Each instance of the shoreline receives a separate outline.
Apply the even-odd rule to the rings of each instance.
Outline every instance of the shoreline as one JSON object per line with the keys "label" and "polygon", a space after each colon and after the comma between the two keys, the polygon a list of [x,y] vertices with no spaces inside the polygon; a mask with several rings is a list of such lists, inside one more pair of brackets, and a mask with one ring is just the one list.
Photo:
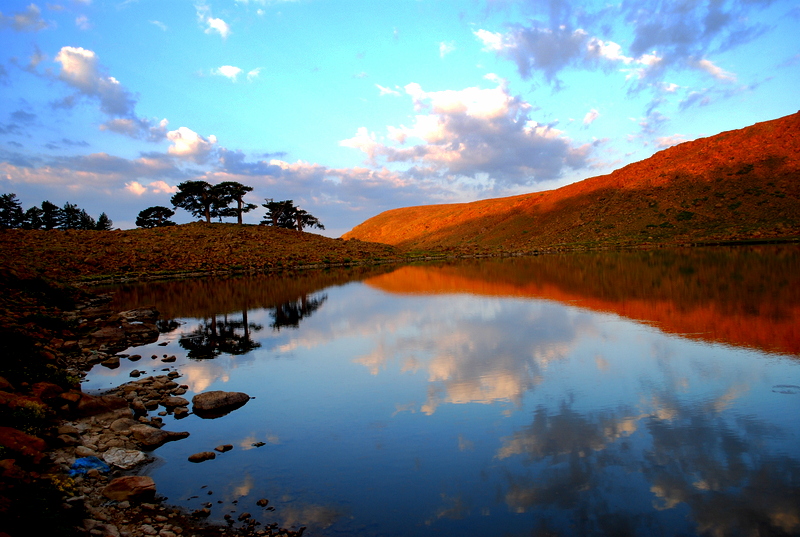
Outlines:
{"label": "shoreline", "polygon": [[[3,322],[31,332],[46,371],[58,370],[57,378],[7,379],[0,374],[0,410],[4,419],[0,427],[0,512],[3,516],[0,534],[12,537],[30,533],[30,528],[53,518],[59,527],[43,526],[61,535],[93,535],[116,537],[156,535],[160,537],[257,536],[297,537],[306,528],[286,529],[276,523],[262,524],[246,512],[225,517],[227,524],[207,523],[211,505],[189,512],[158,495],[157,484],[140,472],[155,459],[151,452],[167,441],[177,441],[189,434],[164,430],[161,417],[151,414],[183,408],[187,415],[186,405],[172,406],[187,389],[178,383],[181,374],[173,369],[168,373],[132,379],[118,387],[93,396],[83,392],[78,382],[94,365],[130,356],[118,354],[132,346],[157,340],[159,334],[155,324],[158,313],[152,309],[113,312],[108,308],[109,296],[93,296],[76,289],[64,290],[37,280],[19,280],[3,298],[4,314],[12,313],[8,303],[17,301],[21,311],[16,323]],[[49,296],[66,292],[83,301],[72,311],[47,306]],[[27,322],[35,314],[40,325],[47,325],[46,317],[61,330],[56,335]],[[39,289],[31,302],[13,291],[26,286]],[[267,498],[258,503],[270,511]]]}

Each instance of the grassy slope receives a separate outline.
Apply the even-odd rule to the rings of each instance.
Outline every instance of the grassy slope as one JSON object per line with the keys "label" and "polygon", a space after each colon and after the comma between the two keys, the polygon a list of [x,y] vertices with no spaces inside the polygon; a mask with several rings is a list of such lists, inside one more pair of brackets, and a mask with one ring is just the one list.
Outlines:
{"label": "grassy slope", "polygon": [[241,226],[234,224],[209,224],[195,223],[173,227],[119,231],[42,231],[10,230],[0,231],[0,268],[21,269],[59,281],[77,281],[115,276],[136,277],[143,275],[152,276],[188,273],[241,272],[303,267],[311,265],[321,266],[379,261],[398,257],[398,251],[390,246],[351,240],[332,239],[314,234],[264,226]]}
{"label": "grassy slope", "polygon": [[624,245],[628,244],[731,240],[800,236],[800,113],[672,147],[607,175],[595,177],[551,191],[469,203],[412,207],[384,212],[356,227],[343,237],[384,243],[412,249],[483,249],[530,250],[559,245]]}

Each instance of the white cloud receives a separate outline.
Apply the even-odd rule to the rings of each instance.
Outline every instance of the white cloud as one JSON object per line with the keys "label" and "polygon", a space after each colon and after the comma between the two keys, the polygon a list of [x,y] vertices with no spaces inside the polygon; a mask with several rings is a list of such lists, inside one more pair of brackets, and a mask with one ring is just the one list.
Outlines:
{"label": "white cloud", "polygon": [[656,145],[660,148],[667,148],[687,141],[687,139],[684,135],[680,134],[672,134],[674,135],[664,137],[660,137],[656,139]]}
{"label": "white cloud", "polygon": [[160,194],[158,193],[172,194],[177,192],[178,190],[177,186],[172,186],[168,184],[162,180],[149,183],[153,193]]}
{"label": "white cloud", "polygon": [[599,112],[595,109],[591,109],[584,117],[583,120],[583,124],[585,125],[589,125],[599,118],[600,116]]}
{"label": "white cloud", "polygon": [[206,161],[209,155],[213,150],[217,140],[214,135],[204,138],[187,127],[180,127],[179,129],[167,132],[167,137],[172,143],[168,150],[169,154],[184,158],[190,159],[198,163],[202,163]]}
{"label": "white cloud", "polygon": [[456,47],[454,42],[441,42],[439,45],[439,54],[442,59],[448,54],[455,51]]}
{"label": "white cloud", "polygon": [[222,19],[212,17],[210,7],[203,3],[195,4],[195,6],[198,22],[205,27],[205,34],[218,33],[224,40],[230,35],[231,31],[229,25]]}
{"label": "white cloud", "polygon": [[261,70],[261,68],[257,68],[250,70],[247,74],[247,79],[248,81],[252,81],[256,79],[259,75]]}
{"label": "white cloud", "polygon": [[[119,117],[132,116],[135,103],[132,95],[113,77],[104,75],[101,71],[97,56],[93,51],[77,47],[63,46],[54,60],[62,64],[62,69],[58,76],[60,80],[78,90],[79,93],[99,100],[101,110],[106,114]],[[61,101],[59,105],[68,107],[74,105],[74,97],[69,97]]]}
{"label": "white cloud", "polygon": [[690,65],[707,73],[717,80],[732,82],[737,80],[735,74],[728,72],[717,66],[712,61],[705,59],[700,60],[694,60],[690,61]]}
{"label": "white cloud", "polygon": [[404,87],[418,113],[411,126],[387,127],[387,138],[398,145],[387,145],[362,126],[353,138],[341,141],[340,145],[357,149],[364,153],[374,165],[380,158],[390,163],[407,163],[412,166],[406,172],[415,176],[435,179],[466,177],[491,185],[505,187],[528,184],[559,177],[565,167],[578,168],[586,164],[587,147],[576,147],[555,128],[532,121],[529,117],[531,106],[520,98],[511,96],[503,84],[491,89],[471,88],[433,92],[425,92],[419,84],[411,83]]}
{"label": "white cloud", "polygon": [[89,21],[88,17],[84,15],[79,15],[81,16],[76,17],[75,22],[76,26],[81,30],[88,30],[91,28],[91,24]]}
{"label": "white cloud", "polygon": [[225,65],[218,68],[212,70],[212,74],[226,77],[235,82],[239,74],[243,72],[242,69],[237,67],[228,65]]}
{"label": "white cloud", "polygon": [[229,26],[223,19],[209,17],[206,21],[207,27],[204,33],[210,34],[214,32],[219,33],[222,38],[225,39],[230,35],[231,31]]}
{"label": "white cloud", "polygon": [[163,31],[167,31],[168,27],[164,23],[157,20],[148,21],[162,30]]}
{"label": "white cloud", "polygon": [[400,92],[396,90],[386,87],[384,87],[378,84],[374,85],[379,89],[380,93],[379,94],[380,96],[387,95],[400,96]]}
{"label": "white cloud", "polygon": [[42,18],[40,9],[35,4],[31,3],[24,11],[13,13],[9,16],[4,16],[0,11],[0,29],[9,26],[19,32],[36,32],[45,29],[50,25]]}
{"label": "white cloud", "polygon": [[125,189],[137,196],[140,196],[147,192],[147,188],[137,181],[132,181],[125,184]]}

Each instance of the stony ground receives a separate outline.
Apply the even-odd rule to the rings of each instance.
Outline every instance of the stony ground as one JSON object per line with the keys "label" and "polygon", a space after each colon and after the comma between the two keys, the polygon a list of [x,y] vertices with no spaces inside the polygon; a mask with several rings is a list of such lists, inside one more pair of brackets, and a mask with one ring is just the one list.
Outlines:
{"label": "stony ground", "polygon": [[[282,529],[275,524],[258,523],[270,509],[266,497],[257,503],[262,512],[228,514],[224,527],[205,524],[214,506],[211,502],[191,513],[167,505],[161,499],[153,479],[136,474],[151,459],[149,452],[167,441],[179,441],[189,433],[164,430],[161,416],[171,412],[176,416],[189,414],[189,402],[182,397],[187,387],[180,384],[180,372],[171,367],[168,374],[135,379],[104,396],[91,396],[81,392],[79,379],[94,364],[102,363],[111,367],[120,360],[119,350],[159,337],[155,326],[156,312],[148,309],[117,313],[106,308],[107,299],[48,282],[23,271],[10,271],[0,267],[0,278],[5,285],[0,297],[0,535],[14,537],[46,532],[63,537],[84,535],[136,537],[144,535],[173,536],[263,535],[291,537],[302,534],[303,528]],[[90,466],[76,469],[76,461]],[[169,366],[169,355],[159,359]],[[227,450],[228,446],[218,446],[219,453]]]}

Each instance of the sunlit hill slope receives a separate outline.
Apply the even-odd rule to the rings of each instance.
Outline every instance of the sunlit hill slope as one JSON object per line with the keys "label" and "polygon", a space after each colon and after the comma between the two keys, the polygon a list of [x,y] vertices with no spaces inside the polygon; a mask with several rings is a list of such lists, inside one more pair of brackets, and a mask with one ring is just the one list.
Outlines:
{"label": "sunlit hill slope", "polygon": [[595,177],[551,191],[467,203],[409,207],[384,212],[358,225],[343,237],[420,249],[445,248],[494,248],[528,250],[564,245],[590,246],[737,240],[800,236],[800,117],[799,113],[682,144],[659,152],[647,159],[624,167],[607,175]]}

